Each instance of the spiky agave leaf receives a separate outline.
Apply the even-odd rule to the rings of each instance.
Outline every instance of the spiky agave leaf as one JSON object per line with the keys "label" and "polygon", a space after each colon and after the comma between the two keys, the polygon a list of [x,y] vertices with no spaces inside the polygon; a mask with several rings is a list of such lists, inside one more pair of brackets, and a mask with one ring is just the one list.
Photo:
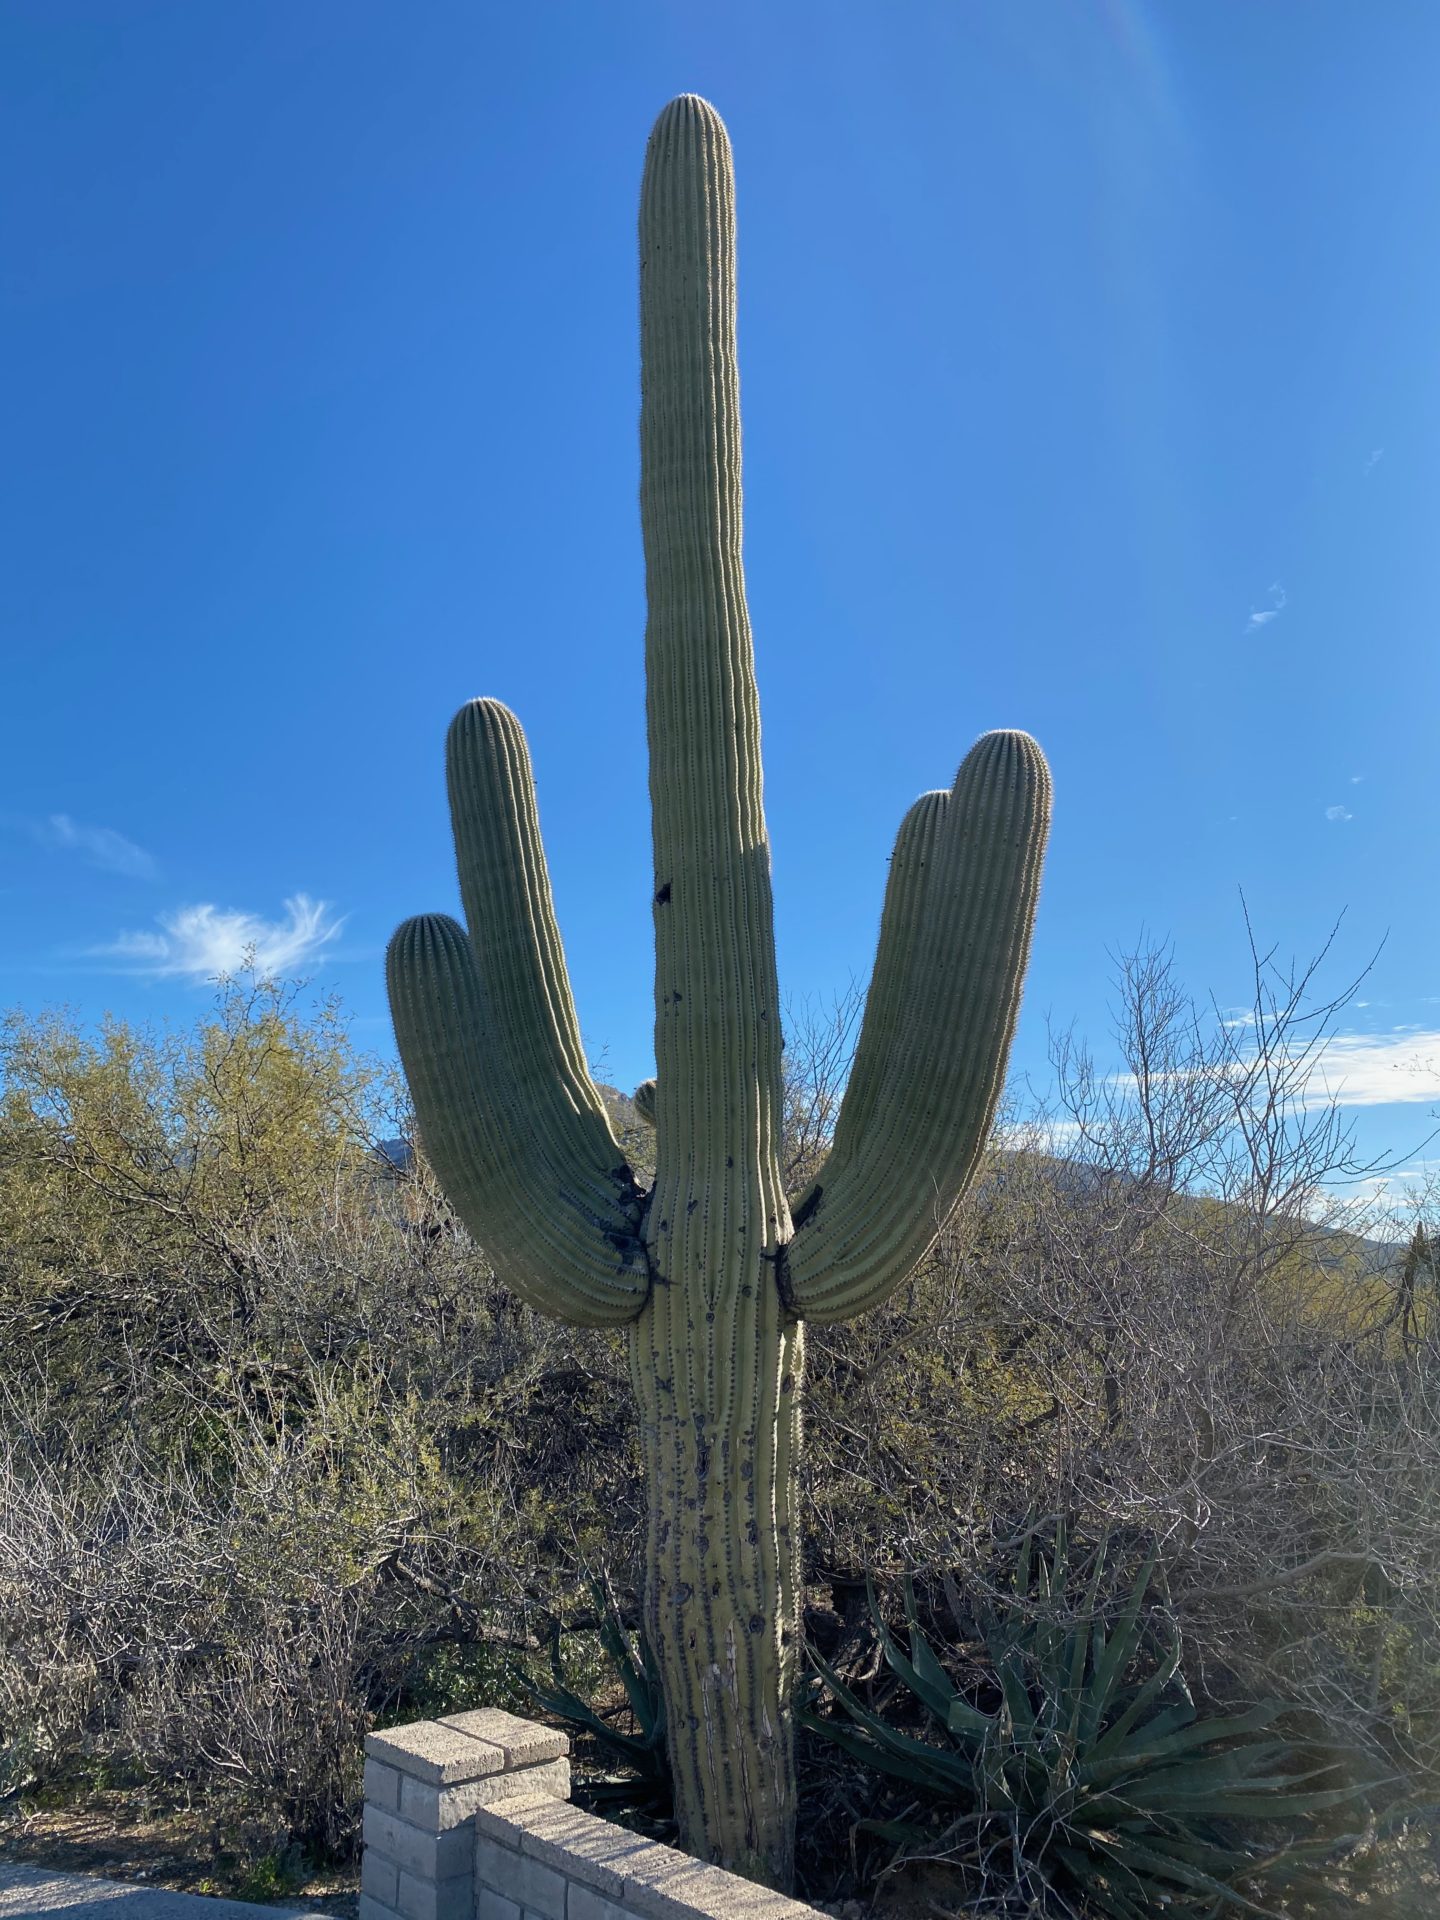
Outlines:
{"label": "spiky agave leaf", "polygon": [[604,1797],[669,1806],[673,1793],[668,1757],[662,1683],[654,1654],[642,1630],[634,1645],[608,1588],[596,1579],[590,1585],[599,1621],[597,1636],[615,1674],[623,1686],[638,1733],[627,1733],[602,1715],[569,1685],[561,1652],[559,1622],[552,1625],[549,1648],[552,1682],[546,1685],[518,1669],[515,1678],[546,1711],[591,1736],[608,1759],[621,1769],[622,1779],[607,1784],[615,1789]]}
{"label": "spiky agave leaf", "polygon": [[[1027,1869],[1070,1889],[1112,1920],[1130,1920],[1159,1911],[1193,1916],[1269,1912],[1245,1889],[1288,1872],[1309,1849],[1302,1842],[1262,1854],[1244,1832],[1246,1825],[1301,1822],[1362,1797],[1365,1788],[1317,1783],[1335,1768],[1306,1769],[1284,1737],[1263,1738],[1286,1711],[1282,1702],[1264,1702],[1244,1712],[1201,1717],[1181,1675],[1181,1638],[1167,1607],[1144,1609],[1156,1578],[1159,1548],[1152,1548],[1108,1625],[1096,1607],[1109,1542],[1101,1541],[1078,1614],[1069,1614],[1070,1544],[1061,1532],[1050,1555],[1035,1552],[1033,1530],[1026,1533],[1007,1598],[986,1624],[984,1639],[1002,1703],[988,1714],[963,1695],[922,1630],[912,1583],[904,1585],[909,1652],[892,1635],[872,1585],[868,1592],[879,1645],[890,1671],[925,1710],[927,1737],[903,1732],[858,1698],[816,1654],[811,1657],[835,1708],[825,1715],[812,1698],[801,1719],[854,1757],[922,1792],[937,1813],[958,1813],[944,1838],[969,1830],[991,1847],[1006,1835]],[[877,1821],[865,1825],[906,1852],[937,1847],[934,1826]]]}

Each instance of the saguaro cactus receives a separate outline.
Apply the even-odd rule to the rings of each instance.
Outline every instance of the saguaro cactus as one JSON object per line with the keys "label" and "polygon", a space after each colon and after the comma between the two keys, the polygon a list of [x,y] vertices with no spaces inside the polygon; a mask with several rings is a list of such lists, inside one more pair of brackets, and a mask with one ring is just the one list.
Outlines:
{"label": "saguaro cactus", "polygon": [[791,1877],[795,1800],[790,1702],[799,1648],[795,1495],[805,1320],[840,1321],[886,1298],[924,1254],[976,1166],[993,1115],[1018,1007],[1048,822],[1050,782],[1040,749],[1022,732],[984,734],[947,790],[921,796],[902,823],[891,865],[874,974],[854,1066],[828,1162],[805,1193],[786,1199],[780,1171],[781,1051],[757,695],[743,579],[731,152],[722,120],[704,100],[684,95],[662,111],[650,139],[640,205],[642,522],[647,573],[647,703],[653,831],[657,1080],[643,1091],[657,1131],[655,1185],[642,1193],[616,1144],[583,1057],[542,851],[526,744],[514,716],[492,699],[465,706],[449,730],[448,779],[466,928],[443,916],[408,921],[393,938],[387,967],[397,1037],[427,1149],[448,1195],[505,1280],[538,1309],[580,1324],[627,1326],[649,1488],[645,1615],[662,1664],[682,1840],[697,1855],[782,1887]]}

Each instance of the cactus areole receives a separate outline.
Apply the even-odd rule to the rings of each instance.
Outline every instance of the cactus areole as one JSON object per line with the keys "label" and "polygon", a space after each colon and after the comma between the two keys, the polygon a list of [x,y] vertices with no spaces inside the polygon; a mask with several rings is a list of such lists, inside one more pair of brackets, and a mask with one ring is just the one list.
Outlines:
{"label": "cactus areole", "polygon": [[976,1167],[995,1108],[1020,999],[1049,815],[1050,779],[1038,746],[1023,732],[982,735],[947,790],[923,794],[903,820],[893,854],[862,1033],[827,1163],[806,1191],[787,1197],[781,1177],[781,1044],[757,694],[743,577],[732,157],[724,124],[706,101],[685,95],[664,108],[649,139],[640,205],[642,523],[647,582],[646,670],[654,865],[656,1079],[641,1091],[656,1132],[656,1182],[645,1193],[624,1161],[587,1068],[554,914],[524,734],[504,705],[481,698],[461,710],[448,734],[447,775],[466,926],[439,915],[407,921],[392,940],[387,967],[396,1034],[426,1148],[448,1196],[502,1278],[537,1309],[580,1325],[627,1327],[648,1491],[644,1617],[661,1662],[682,1843],[695,1855],[782,1889],[791,1879],[796,1809],[791,1699],[800,1657],[797,1480],[805,1321],[839,1322],[885,1299],[917,1266]]}

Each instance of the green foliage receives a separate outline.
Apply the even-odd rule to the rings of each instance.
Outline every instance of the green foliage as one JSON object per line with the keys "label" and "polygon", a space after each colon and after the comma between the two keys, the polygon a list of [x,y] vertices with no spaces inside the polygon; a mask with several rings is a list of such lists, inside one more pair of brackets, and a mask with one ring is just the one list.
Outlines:
{"label": "green foliage", "polygon": [[822,1713],[818,1694],[802,1712],[803,1723],[870,1767],[898,1779],[938,1812],[940,1828],[904,1820],[872,1823],[871,1827],[906,1850],[993,1862],[1002,1854],[1010,1884],[1084,1903],[1114,1920],[1146,1920],[1154,1913],[1265,1912],[1253,1895],[1260,1882],[1295,1868],[1300,1852],[1288,1838],[1266,1849],[1252,1838],[1256,1825],[1299,1822],[1357,1799],[1353,1785],[1321,1785],[1285,1738],[1262,1738],[1285,1713],[1279,1702],[1225,1715],[1202,1715],[1181,1675],[1181,1636],[1163,1608],[1146,1615],[1158,1559],[1152,1549],[1117,1610],[1101,1603],[1108,1548],[1102,1541],[1077,1604],[1064,1529],[1047,1557],[1027,1532],[1009,1589],[984,1619],[983,1644],[990,1702],[976,1686],[960,1687],[923,1632],[912,1584],[905,1583],[908,1652],[891,1631],[871,1587],[871,1609],[885,1663],[922,1716],[914,1731],[866,1703],[818,1654],[811,1655],[834,1707]]}
{"label": "green foliage", "polygon": [[310,1868],[303,1849],[292,1843],[276,1851],[263,1855],[246,1866],[236,1884],[234,1897],[245,1902],[272,1902],[295,1894],[309,1878]]}

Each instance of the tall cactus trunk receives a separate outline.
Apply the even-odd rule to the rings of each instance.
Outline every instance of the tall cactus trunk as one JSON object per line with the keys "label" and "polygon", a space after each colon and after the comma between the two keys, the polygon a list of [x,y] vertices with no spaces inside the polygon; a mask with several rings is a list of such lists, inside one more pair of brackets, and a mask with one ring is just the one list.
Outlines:
{"label": "tall cactus trunk", "polygon": [[649,612],[646,645],[656,956],[657,1176],[645,1227],[653,1290],[630,1339],[650,1490],[645,1615],[662,1663],[681,1838],[692,1851],[783,1887],[790,1878],[795,1791],[788,1700],[794,1677],[797,1623],[793,1538],[801,1340],[777,1287],[777,1256],[791,1233],[778,1156],[782,1092],[769,850],[763,814],[759,711],[741,559],[740,429],[735,339],[734,216],[729,139],[712,107],[686,96],[663,112],[651,136],[641,197],[642,507]]}
{"label": "tall cactus trunk", "polygon": [[724,1261],[738,1297],[717,1307],[695,1266],[657,1291],[631,1333],[632,1377],[640,1409],[649,1503],[645,1576],[645,1628],[660,1658],[680,1841],[688,1851],[772,1886],[788,1889],[793,1867],[795,1783],[790,1700],[796,1677],[798,1626],[794,1517],[803,1335],[798,1323],[785,1323],[761,1262]]}

